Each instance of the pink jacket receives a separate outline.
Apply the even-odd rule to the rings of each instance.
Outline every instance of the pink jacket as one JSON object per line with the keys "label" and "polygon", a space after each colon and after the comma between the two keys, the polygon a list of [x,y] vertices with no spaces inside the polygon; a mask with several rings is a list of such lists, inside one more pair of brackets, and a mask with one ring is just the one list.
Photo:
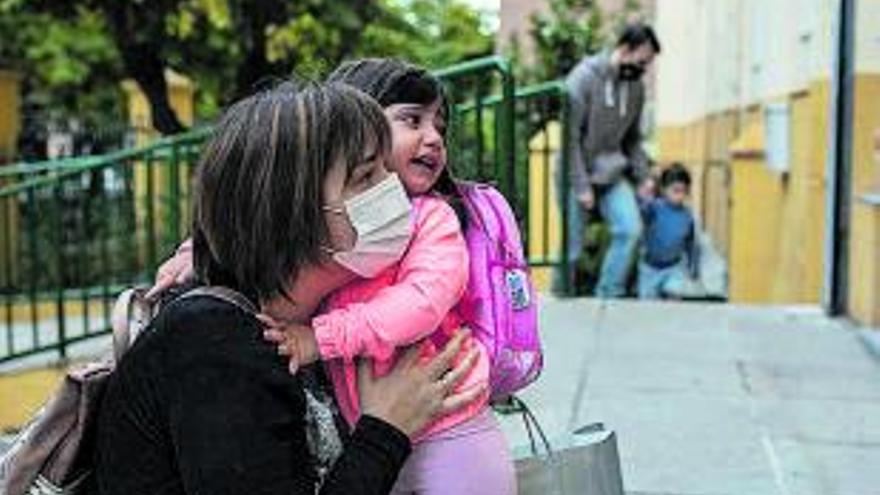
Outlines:
{"label": "pink jacket", "polygon": [[[461,323],[456,306],[467,285],[469,266],[467,247],[455,212],[444,200],[424,195],[414,199],[414,236],[406,253],[397,266],[391,267],[375,278],[358,280],[335,292],[326,303],[326,313],[312,320],[320,353],[327,366],[341,411],[350,425],[354,425],[360,413],[354,357],[369,356],[376,360],[375,373],[386,374],[396,359],[397,349],[430,336],[429,344],[423,347],[423,354],[434,355]],[[488,391],[485,396],[466,407],[436,419],[414,438],[418,440],[447,429],[476,416],[488,403]],[[488,354],[481,345],[476,344],[481,353],[475,366],[460,384],[457,391],[488,384],[489,368]]]}

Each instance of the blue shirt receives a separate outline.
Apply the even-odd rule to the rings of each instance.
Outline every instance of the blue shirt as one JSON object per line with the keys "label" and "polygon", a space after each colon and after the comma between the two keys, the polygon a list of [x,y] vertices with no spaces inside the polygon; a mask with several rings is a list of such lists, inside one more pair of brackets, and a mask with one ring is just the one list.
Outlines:
{"label": "blue shirt", "polygon": [[647,203],[643,209],[643,215],[645,227],[643,258],[646,263],[655,268],[667,268],[677,264],[687,257],[692,267],[696,265],[696,257],[694,237],[695,223],[693,215],[690,209],[683,205],[675,205],[663,198],[659,198]]}

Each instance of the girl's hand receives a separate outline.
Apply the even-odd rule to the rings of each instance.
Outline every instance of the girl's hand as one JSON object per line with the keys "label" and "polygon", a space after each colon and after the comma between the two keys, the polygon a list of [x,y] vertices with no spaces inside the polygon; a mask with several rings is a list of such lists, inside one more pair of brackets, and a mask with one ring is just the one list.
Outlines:
{"label": "girl's hand", "polygon": [[265,339],[276,344],[280,355],[289,356],[289,372],[294,375],[300,367],[317,361],[320,357],[314,332],[311,327],[276,319],[262,312],[256,316],[266,328],[263,333]]}
{"label": "girl's hand", "polygon": [[145,296],[149,300],[156,298],[170,288],[175,286],[182,285],[194,279],[195,275],[193,264],[192,241],[187,239],[178,249],[174,256],[164,262],[158,269],[155,283],[150,289]]}

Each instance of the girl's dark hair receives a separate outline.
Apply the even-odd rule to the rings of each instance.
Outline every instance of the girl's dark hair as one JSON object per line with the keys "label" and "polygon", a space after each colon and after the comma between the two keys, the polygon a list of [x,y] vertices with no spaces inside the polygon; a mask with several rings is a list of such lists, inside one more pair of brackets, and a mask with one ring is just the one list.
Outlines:
{"label": "girl's dark hair", "polygon": [[[442,115],[447,118],[450,114],[449,100],[441,81],[426,69],[398,59],[388,58],[367,58],[344,62],[328,76],[328,81],[348,84],[370,95],[384,108],[396,104],[408,104],[429,105],[440,100]],[[448,163],[431,190],[444,196],[456,212],[464,230],[467,224],[467,210]]]}
{"label": "girl's dark hair", "polygon": [[328,230],[322,208],[325,178],[332,167],[342,162],[349,174],[371,151],[387,155],[390,150],[390,130],[382,110],[373,99],[351,87],[340,84],[308,84],[301,86],[288,82],[238,101],[225,112],[203,152],[197,170],[193,221],[194,259],[197,276],[203,283],[232,286],[254,298],[266,299],[283,294],[304,266],[321,262],[321,247],[328,244]]}
{"label": "girl's dark hair", "polygon": [[443,103],[443,111],[447,110],[446,105],[446,94],[441,82],[426,69],[398,59],[386,58],[368,58],[343,62],[327,78],[328,82],[338,82],[348,84],[371,96],[384,108],[394,104],[406,103],[428,105],[440,99]]}

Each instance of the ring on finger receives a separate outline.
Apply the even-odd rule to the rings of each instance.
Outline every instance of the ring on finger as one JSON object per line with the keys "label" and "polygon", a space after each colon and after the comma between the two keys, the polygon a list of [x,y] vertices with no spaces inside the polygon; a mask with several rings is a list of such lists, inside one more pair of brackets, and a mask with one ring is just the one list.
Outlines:
{"label": "ring on finger", "polygon": [[442,389],[448,393],[452,388],[452,380],[453,376],[451,371],[447,371],[439,378],[438,382]]}

